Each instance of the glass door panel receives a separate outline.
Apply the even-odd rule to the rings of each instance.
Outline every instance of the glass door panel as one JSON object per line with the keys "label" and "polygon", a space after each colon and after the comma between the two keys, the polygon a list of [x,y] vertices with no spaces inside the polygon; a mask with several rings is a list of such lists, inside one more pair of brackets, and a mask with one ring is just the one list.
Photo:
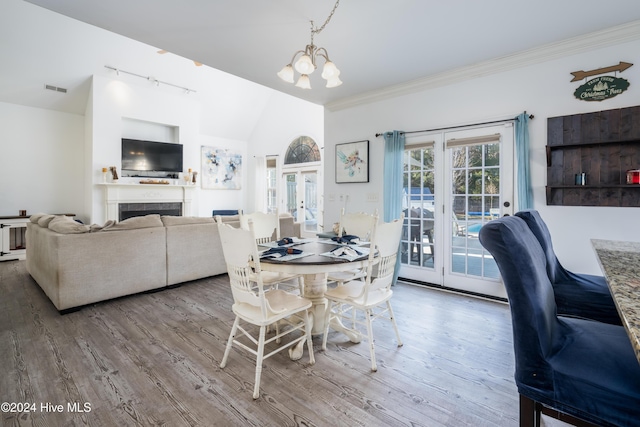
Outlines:
{"label": "glass door panel", "polygon": [[285,172],[283,175],[283,181],[285,184],[284,210],[292,215],[295,221],[301,223],[301,235],[304,237],[311,237],[316,235],[318,231],[318,221],[319,217],[318,200],[318,172],[315,170],[307,170],[305,171]]}
{"label": "glass door panel", "polygon": [[285,207],[285,211],[297,218],[298,203],[297,194],[298,196],[297,187],[297,182],[298,174],[294,172],[292,173],[287,173],[283,174],[283,181],[285,185],[285,192],[284,190],[285,198],[284,203]]}
{"label": "glass door panel", "polygon": [[437,225],[440,221],[440,214],[436,208],[437,190],[438,186],[436,170],[437,158],[437,152],[433,141],[406,146],[404,157],[403,184],[403,204],[404,222],[401,243],[401,265],[400,276],[424,282],[441,284],[442,280],[441,268],[442,258],[441,244],[438,240],[440,235]]}
{"label": "glass door panel", "polygon": [[[483,225],[502,214],[511,214],[511,208],[513,172],[512,167],[513,161],[512,152],[513,136],[512,127],[501,126],[489,129],[485,128],[466,131],[452,132],[445,135],[445,140],[453,142],[445,149],[445,158],[447,162],[448,180],[446,185],[449,190],[445,195],[448,199],[444,209],[448,224],[449,236],[446,243],[447,258],[444,273],[445,286],[491,296],[506,297],[497,266],[489,253],[483,248],[478,239],[479,232]],[[473,137],[491,135],[496,135],[494,142],[474,142]],[[469,141],[468,143],[456,145],[455,141]]]}

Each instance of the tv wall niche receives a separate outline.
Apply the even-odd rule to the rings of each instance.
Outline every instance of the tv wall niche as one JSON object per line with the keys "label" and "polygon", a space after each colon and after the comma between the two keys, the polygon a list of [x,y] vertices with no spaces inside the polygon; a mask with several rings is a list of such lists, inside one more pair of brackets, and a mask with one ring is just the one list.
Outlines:
{"label": "tv wall niche", "polygon": [[171,178],[179,178],[179,172],[183,172],[183,145],[179,143],[179,127],[164,123],[148,121],[127,117],[122,117],[121,158],[121,176],[126,177]]}

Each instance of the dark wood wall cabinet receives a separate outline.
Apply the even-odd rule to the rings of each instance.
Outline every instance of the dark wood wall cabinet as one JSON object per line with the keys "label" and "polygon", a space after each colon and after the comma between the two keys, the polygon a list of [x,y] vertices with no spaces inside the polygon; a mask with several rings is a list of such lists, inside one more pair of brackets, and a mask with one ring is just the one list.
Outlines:
{"label": "dark wood wall cabinet", "polygon": [[[640,169],[640,106],[589,113],[548,118],[547,157],[547,182],[546,193],[547,205],[585,206],[640,207],[640,184],[627,184],[627,171]],[[584,183],[579,183],[583,173],[585,178]]]}

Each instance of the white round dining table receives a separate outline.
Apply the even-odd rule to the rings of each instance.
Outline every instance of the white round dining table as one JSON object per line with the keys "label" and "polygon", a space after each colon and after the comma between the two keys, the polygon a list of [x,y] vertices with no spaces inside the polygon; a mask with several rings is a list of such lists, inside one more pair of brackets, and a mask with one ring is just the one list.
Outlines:
{"label": "white round dining table", "polygon": [[[327,290],[327,273],[353,270],[366,267],[368,263],[368,254],[353,261],[346,259],[320,255],[336,248],[341,245],[323,239],[302,243],[292,247],[314,255],[282,261],[277,258],[264,258],[260,260],[261,270],[291,274],[299,274],[303,276],[303,296],[313,302],[310,311],[312,326],[312,335],[319,335],[324,334],[325,326],[325,314],[327,307],[327,300],[324,295]],[[347,335],[351,341],[356,343],[361,341],[361,336],[359,332],[346,327],[337,319],[333,319],[330,325],[332,329],[337,330]],[[303,345],[298,345],[289,351],[291,359],[296,360],[302,356]]]}

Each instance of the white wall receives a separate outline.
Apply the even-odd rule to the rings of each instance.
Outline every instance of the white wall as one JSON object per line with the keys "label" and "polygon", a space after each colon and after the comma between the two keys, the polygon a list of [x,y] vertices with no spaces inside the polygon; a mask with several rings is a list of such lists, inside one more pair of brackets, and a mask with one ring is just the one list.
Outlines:
{"label": "white wall", "polygon": [[[333,112],[325,112],[325,149],[326,155],[325,182],[325,225],[338,221],[341,204],[338,195],[348,195],[347,209],[369,211],[376,208],[383,214],[382,191],[383,139],[374,137],[376,133],[394,130],[414,131],[480,122],[513,117],[525,111],[535,115],[529,126],[531,150],[530,156],[535,206],[549,226],[557,255],[566,268],[585,273],[601,274],[590,242],[590,238],[598,238],[640,241],[640,226],[636,225],[640,208],[577,207],[547,206],[545,197],[546,167],[545,147],[548,117],[558,116],[627,107],[640,104],[640,40],[570,56],[416,93]],[[614,98],[601,102],[587,102],[574,99],[573,92],[582,82],[570,83],[572,71],[595,69],[615,64],[622,61],[638,64],[618,76],[631,81],[630,89]],[[366,184],[334,184],[335,159],[335,144],[370,139],[370,182]],[[380,194],[380,202],[366,202],[368,193]],[[334,196],[335,202],[327,201],[330,195]]]}
{"label": "white wall", "polygon": [[83,142],[84,120],[82,116],[0,102],[0,216],[9,216],[18,215],[19,210],[26,209],[28,214],[43,212],[80,214],[84,212],[84,199],[82,195],[84,146]]}
{"label": "white wall", "polygon": [[[263,157],[277,155],[278,170],[281,170],[285,155],[289,144],[295,139],[301,136],[307,136],[312,137],[321,150],[321,154],[324,158],[324,108],[319,105],[301,101],[286,94],[277,92],[273,92],[265,106],[264,112],[257,123],[249,141],[250,150],[247,160],[247,173],[249,182],[248,191],[245,195],[245,208],[249,211],[258,210],[254,204],[255,198],[254,190],[255,174],[255,156]],[[322,186],[318,190],[322,195]]]}
{"label": "white wall", "polygon": [[[85,191],[92,200],[92,210],[89,214],[91,223],[101,223],[105,221],[104,189],[96,184],[102,181],[102,167],[116,166],[119,174],[121,174],[121,139],[124,135],[123,128],[123,120],[130,119],[178,128],[178,142],[184,145],[184,169],[199,170],[200,154],[199,142],[200,106],[196,99],[185,94],[153,85],[145,86],[123,80],[106,78],[101,76],[93,76],[92,98],[89,102],[92,106],[92,127],[90,144],[93,150],[92,158],[88,159],[85,167],[91,171],[92,181],[87,181]],[[193,209],[196,216],[201,214],[196,198],[194,198]],[[120,177],[120,181],[133,183],[140,179]]]}
{"label": "white wall", "polygon": [[[0,216],[17,215],[19,210],[25,209],[29,212],[75,213],[80,220],[90,223],[104,223],[103,189],[98,185],[102,180],[102,167],[117,166],[121,172],[121,137],[128,131],[123,123],[130,119],[177,127],[179,142],[184,145],[184,168],[201,171],[201,145],[232,149],[243,154],[244,164],[241,190],[215,190],[196,188],[193,201],[193,215],[210,216],[213,209],[236,209],[253,210],[255,174],[252,160],[255,155],[278,154],[282,156],[293,139],[301,135],[311,135],[319,145],[323,145],[323,107],[276,92],[260,103],[264,108],[263,114],[257,116],[248,142],[228,137],[201,133],[203,129],[215,133],[217,117],[211,113],[212,100],[203,101],[196,97],[153,85],[138,84],[134,79],[111,78],[95,75],[92,79],[92,86],[84,116],[4,103],[0,103]],[[235,97],[252,104],[254,84],[248,84],[247,89],[235,91]],[[120,177],[121,182],[130,182],[136,179]],[[265,89],[260,87],[257,93],[262,97]],[[228,123],[220,123],[220,128],[225,130]],[[243,122],[246,127],[251,120]],[[256,117],[252,107],[252,117]],[[218,98],[220,104],[225,100]]]}
{"label": "white wall", "polygon": [[[321,147],[323,143],[323,107],[273,91],[264,103],[264,111],[257,119],[249,141],[242,141],[215,135],[199,134],[202,129],[215,130],[216,117],[208,107],[210,102],[201,102],[200,98],[177,92],[171,88],[165,89],[124,80],[93,76],[92,119],[92,141],[93,157],[87,166],[92,172],[92,183],[87,184],[93,200],[91,222],[100,223],[104,221],[103,210],[103,189],[95,184],[101,182],[101,168],[116,165],[120,171],[120,140],[123,135],[122,122],[124,118],[174,126],[179,129],[178,142],[184,145],[184,168],[201,172],[201,146],[207,146],[230,149],[243,155],[243,167],[241,179],[241,190],[216,190],[197,188],[194,197],[192,214],[198,216],[210,216],[213,209],[242,209],[246,211],[255,211],[254,200],[255,166],[253,157],[279,153],[281,158],[292,140],[301,135],[311,135]],[[119,178],[123,182],[136,182],[135,178]],[[249,91],[244,98],[247,103],[252,97]]]}

